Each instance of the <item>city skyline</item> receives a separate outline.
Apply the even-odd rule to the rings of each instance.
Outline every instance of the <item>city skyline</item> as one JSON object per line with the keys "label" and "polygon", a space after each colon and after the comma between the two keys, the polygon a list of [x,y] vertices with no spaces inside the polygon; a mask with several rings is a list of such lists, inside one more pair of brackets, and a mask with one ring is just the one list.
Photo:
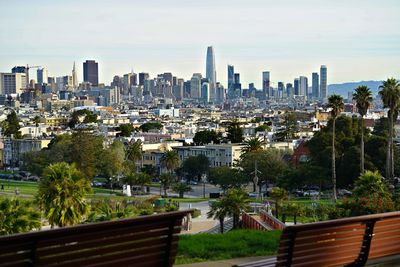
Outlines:
{"label": "city skyline", "polygon": [[[211,45],[216,49],[215,58],[218,81],[227,85],[226,65],[232,64],[241,76],[241,82],[245,87],[253,81],[258,89],[263,88],[260,73],[266,70],[271,71],[271,85],[276,87],[278,81],[293,82],[294,77],[307,76],[310,80],[312,72],[316,72],[322,63],[329,67],[329,83],[335,83],[364,80],[381,80],[392,76],[398,78],[397,71],[400,67],[400,36],[397,32],[399,5],[396,1],[353,1],[349,3],[341,1],[288,1],[284,4],[268,1],[233,2],[229,1],[213,1],[210,9],[211,1],[198,2],[173,0],[167,9],[160,1],[153,0],[145,3],[121,1],[111,5],[104,1],[86,1],[77,8],[74,1],[59,1],[55,3],[48,1],[27,2],[22,5],[10,2],[0,4],[0,71],[7,72],[13,66],[30,64],[46,67],[49,76],[62,76],[70,73],[73,61],[82,62],[89,58],[99,62],[99,83],[110,84],[114,75],[131,72],[147,72],[153,77],[159,73],[170,72],[189,80],[193,73],[201,73],[205,76],[205,65],[204,48]],[[77,65],[78,80],[82,81],[83,66]],[[166,30],[160,30],[158,25],[162,25]],[[34,19],[40,15],[40,20]]]}

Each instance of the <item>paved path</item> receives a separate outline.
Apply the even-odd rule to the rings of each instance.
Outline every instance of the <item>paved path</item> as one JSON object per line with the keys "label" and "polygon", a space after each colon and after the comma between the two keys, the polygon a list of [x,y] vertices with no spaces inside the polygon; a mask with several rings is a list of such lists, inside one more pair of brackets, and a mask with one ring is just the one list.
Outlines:
{"label": "paved path", "polygon": [[257,257],[251,257],[237,258],[224,260],[208,262],[196,263],[191,264],[173,265],[176,267],[230,267],[236,264],[238,264],[250,262],[257,261],[269,258],[271,258],[271,256],[259,256]]}

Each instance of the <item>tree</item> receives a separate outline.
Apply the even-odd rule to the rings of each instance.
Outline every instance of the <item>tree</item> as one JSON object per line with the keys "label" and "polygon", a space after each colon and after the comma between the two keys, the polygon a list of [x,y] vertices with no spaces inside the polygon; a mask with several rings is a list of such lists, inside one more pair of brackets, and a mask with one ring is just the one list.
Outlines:
{"label": "tree", "polygon": [[70,165],[64,162],[49,165],[44,171],[44,174],[39,183],[37,198],[38,203],[43,210],[52,228],[55,225],[62,227],[76,224],[82,221],[83,217],[89,212],[89,206],[84,197],[91,191],[90,181],[73,165]]}
{"label": "tree", "polygon": [[179,167],[180,163],[180,161],[179,156],[176,151],[172,150],[170,150],[165,152],[160,161],[161,164],[171,173],[173,173],[174,170]]}
{"label": "tree", "polygon": [[337,118],[339,114],[344,108],[343,98],[339,95],[333,94],[328,99],[328,107],[331,108],[331,116],[333,120],[332,137],[332,174],[333,194],[333,198],[335,202],[337,199],[336,185],[336,181],[335,150],[335,128],[336,118]]}
{"label": "tree", "polygon": [[26,232],[30,231],[34,229],[41,229],[41,219],[40,212],[35,209],[32,201],[21,201],[17,199],[11,199],[5,198],[0,201],[0,235],[8,235],[17,233]]}
{"label": "tree", "polygon": [[126,158],[127,161],[132,163],[134,167],[134,171],[136,171],[136,168],[137,162],[142,160],[143,152],[142,147],[142,143],[139,141],[134,141],[132,140],[128,145],[126,148],[125,154]]}
{"label": "tree", "polygon": [[127,174],[124,179],[124,182],[130,185],[130,186],[135,185],[137,185],[141,187],[141,191],[144,192],[144,186],[151,183],[151,176],[145,173],[137,173],[131,172]]}
{"label": "tree", "polygon": [[[160,183],[164,192],[164,196],[167,197],[167,191],[169,187],[170,187],[173,182],[174,178],[171,173],[161,173],[159,177]],[[161,187],[160,189],[160,195],[161,193]]]}
{"label": "tree", "polygon": [[229,125],[227,129],[227,135],[228,141],[229,139],[231,143],[241,143],[243,140],[244,139],[243,134],[243,130],[240,125],[239,121],[237,119],[233,119],[235,120],[230,121]]}
{"label": "tree", "polygon": [[203,145],[211,143],[218,144],[219,144],[222,138],[222,134],[213,130],[202,130],[204,131],[200,131],[196,132],[195,137],[194,135],[193,142],[197,145]]}
{"label": "tree", "polygon": [[35,126],[35,133],[36,133],[35,137],[36,137],[38,129],[38,128],[40,121],[40,116],[36,116],[33,118],[33,122]]}
{"label": "tree", "polygon": [[261,139],[257,137],[253,137],[245,141],[245,145],[242,149],[243,154],[244,153],[246,153],[263,150],[263,146],[264,142],[260,140]]}
{"label": "tree", "polygon": [[400,97],[400,86],[396,79],[392,78],[387,79],[389,80],[384,81],[380,88],[379,94],[381,97],[385,108],[389,109],[388,113],[389,121],[389,134],[387,150],[386,167],[386,177],[389,179],[393,179],[394,175],[394,168],[393,164],[394,160],[393,153],[393,122],[394,116],[399,105]]}
{"label": "tree", "polygon": [[140,128],[142,131],[143,132],[148,132],[152,130],[159,130],[163,128],[163,126],[160,122],[152,121],[150,122],[148,122],[141,125]]}
{"label": "tree", "polygon": [[118,128],[119,132],[120,130],[119,136],[130,137],[133,131],[133,125],[128,123],[129,124],[121,124]]}
{"label": "tree", "polygon": [[100,174],[104,175],[105,177],[110,178],[114,177],[121,173],[124,165],[125,154],[124,145],[119,141],[115,140],[108,148],[102,151],[100,158],[100,165],[99,163]]}
{"label": "tree", "polygon": [[[73,133],[71,139],[72,144],[68,150],[70,154],[68,156],[72,163],[76,163],[76,168],[82,172],[84,176],[90,179],[94,177],[98,173],[100,160],[98,158],[102,155],[103,147],[103,138],[90,133],[91,132],[80,130]],[[59,162],[64,161],[62,158]]]}
{"label": "tree", "polygon": [[97,115],[95,114],[91,111],[87,109],[81,109],[79,110],[75,110],[71,115],[69,123],[68,121],[68,126],[71,128],[75,128],[76,126],[77,125],[81,123],[96,123],[97,121]]}
{"label": "tree", "polygon": [[176,183],[172,186],[172,190],[177,193],[179,194],[179,198],[183,198],[184,197],[184,193],[192,191],[192,188],[188,185],[184,183],[178,182],[180,183]]}
{"label": "tree", "polygon": [[255,128],[255,132],[257,133],[258,132],[267,132],[271,130],[271,127],[266,124],[261,124],[263,125],[260,125]]}
{"label": "tree", "polygon": [[[266,150],[260,150],[246,153],[242,154],[239,162],[238,163],[238,167],[240,167],[247,178],[254,182],[255,168],[257,164],[258,178],[259,178],[258,183],[260,194],[261,192],[261,188],[263,184],[267,184],[272,182],[276,182],[278,177],[282,174],[287,167],[286,162],[282,158],[282,154],[280,150],[270,148]],[[258,185],[255,183],[254,187]]]}
{"label": "tree", "polygon": [[21,139],[22,137],[20,130],[19,120],[15,111],[14,110],[10,110],[10,112],[7,116],[6,120],[1,123],[1,127],[3,132],[3,135],[9,137],[13,136],[13,138],[17,139]]}
{"label": "tree", "polygon": [[360,163],[360,173],[362,174],[364,171],[364,159],[365,155],[364,150],[364,117],[366,114],[370,106],[373,99],[372,94],[370,90],[367,86],[360,86],[358,87],[357,87],[354,94],[353,95],[353,100],[355,100],[358,111],[361,117],[361,142],[360,146],[361,150]]}
{"label": "tree", "polygon": [[204,155],[201,154],[196,156],[191,156],[184,160],[182,164],[182,170],[186,175],[188,182],[191,180],[195,179],[200,182],[202,174],[208,173],[210,163],[208,158]]}
{"label": "tree", "polygon": [[279,208],[282,206],[283,202],[283,201],[287,200],[288,196],[288,192],[284,189],[277,187],[273,187],[270,194],[271,198],[275,201],[275,215],[278,219],[279,213]]}
{"label": "tree", "polygon": [[219,187],[225,191],[231,188],[239,188],[244,185],[248,183],[248,178],[241,172],[236,169],[230,168],[226,166],[222,166],[224,167],[219,167],[211,168],[209,172],[208,180],[211,184],[221,186]]}
{"label": "tree", "polygon": [[220,233],[223,233],[224,231],[224,220],[227,216],[229,212],[227,208],[222,201],[214,201],[216,202],[212,202],[211,205],[210,209],[207,214],[208,219],[209,218],[218,219],[220,224]]}
{"label": "tree", "polygon": [[383,179],[383,178],[378,171],[373,172],[369,171],[366,171],[366,172],[360,175],[360,176],[355,183],[355,187],[353,191],[355,197],[363,197],[367,198],[371,196],[371,195],[375,195],[381,197],[385,197],[389,195],[389,192],[387,187]]}
{"label": "tree", "polygon": [[222,204],[227,210],[227,214],[233,218],[233,228],[237,228],[239,221],[240,216],[242,212],[249,208],[250,206],[249,207],[250,200],[247,194],[240,188],[232,188],[226,191],[226,193],[221,200]]}
{"label": "tree", "polygon": [[283,116],[283,121],[282,125],[284,128],[276,134],[276,139],[280,141],[288,141],[294,138],[295,138],[295,136],[298,131],[298,125],[295,114],[294,112],[286,112]]}

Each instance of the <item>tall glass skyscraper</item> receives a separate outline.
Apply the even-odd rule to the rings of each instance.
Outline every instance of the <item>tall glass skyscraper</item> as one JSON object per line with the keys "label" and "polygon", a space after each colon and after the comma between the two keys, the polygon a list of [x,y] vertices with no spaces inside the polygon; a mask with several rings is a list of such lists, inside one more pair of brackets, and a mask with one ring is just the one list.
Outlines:
{"label": "tall glass skyscraper", "polygon": [[326,99],[327,97],[328,92],[327,83],[327,67],[324,65],[322,65],[320,69],[320,96],[322,99]]}
{"label": "tall glass skyscraper", "polygon": [[234,77],[234,67],[233,65],[229,65],[227,66],[228,74],[228,87],[227,85],[228,92],[228,96],[229,98],[233,98],[234,94],[234,82],[235,84]]}
{"label": "tall glass skyscraper", "polygon": [[85,60],[87,61],[83,63],[83,70],[84,78],[84,82],[89,82],[93,85],[91,86],[98,86],[98,63],[93,60]]}
{"label": "tall glass skyscraper", "polygon": [[270,73],[269,71],[265,71],[263,72],[262,73],[262,86],[263,92],[268,99],[270,95]]}
{"label": "tall glass skyscraper", "polygon": [[319,74],[317,72],[313,72],[315,73],[312,73],[312,97],[314,98],[318,98],[319,96]]}
{"label": "tall glass skyscraper", "polygon": [[210,94],[209,96],[210,100],[214,101],[215,96],[216,84],[216,75],[215,58],[214,51],[212,46],[209,46],[207,49],[206,66],[206,77],[209,81],[209,90]]}

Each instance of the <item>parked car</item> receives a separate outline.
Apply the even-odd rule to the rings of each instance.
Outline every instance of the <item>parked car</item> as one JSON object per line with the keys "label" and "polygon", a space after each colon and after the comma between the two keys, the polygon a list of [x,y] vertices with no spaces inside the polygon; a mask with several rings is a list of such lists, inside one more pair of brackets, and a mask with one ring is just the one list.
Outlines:
{"label": "parked car", "polygon": [[344,189],[339,189],[338,191],[338,195],[341,196],[352,196],[352,192],[348,190]]}
{"label": "parked car", "polygon": [[250,192],[249,194],[248,192],[248,196],[251,198],[257,198],[258,196],[258,194],[254,192]]}
{"label": "parked car", "polygon": [[304,196],[304,191],[300,189],[295,189],[290,192],[295,196],[298,197]]}
{"label": "parked car", "polygon": [[319,192],[315,190],[308,190],[304,192],[303,196],[318,196],[324,194],[321,192]]}

